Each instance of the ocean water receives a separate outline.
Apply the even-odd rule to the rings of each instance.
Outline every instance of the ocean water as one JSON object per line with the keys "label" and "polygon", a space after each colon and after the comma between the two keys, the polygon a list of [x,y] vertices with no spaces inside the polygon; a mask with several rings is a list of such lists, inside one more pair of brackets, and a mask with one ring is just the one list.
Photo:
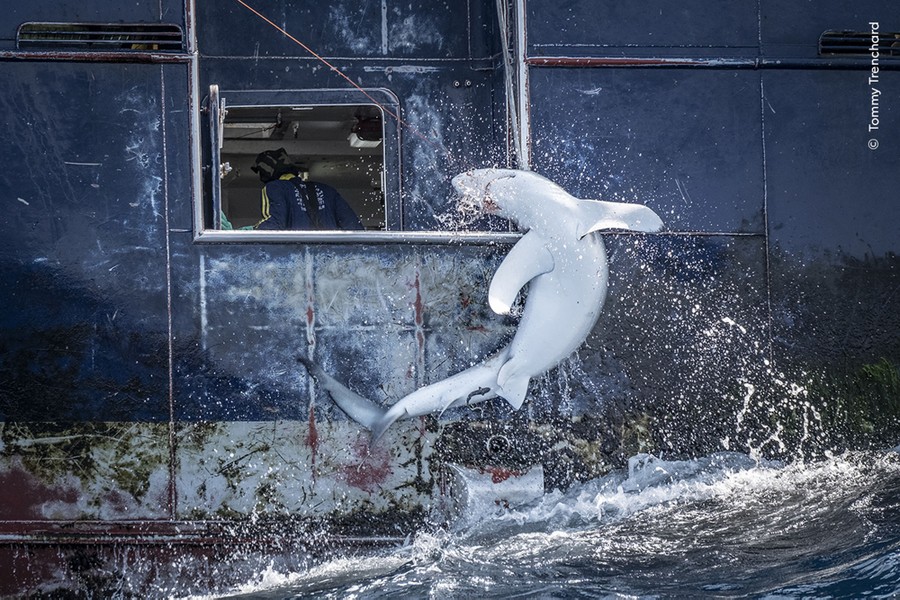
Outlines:
{"label": "ocean water", "polygon": [[269,568],[217,598],[651,598],[900,598],[900,454],[889,451],[844,454],[812,462],[784,464],[758,461],[739,453],[722,453],[689,461],[668,461],[645,455],[632,457],[627,468],[566,491],[545,494],[527,504],[509,508],[473,501],[453,526],[421,533],[403,545],[368,554],[352,554],[317,564],[304,571],[285,573]]}

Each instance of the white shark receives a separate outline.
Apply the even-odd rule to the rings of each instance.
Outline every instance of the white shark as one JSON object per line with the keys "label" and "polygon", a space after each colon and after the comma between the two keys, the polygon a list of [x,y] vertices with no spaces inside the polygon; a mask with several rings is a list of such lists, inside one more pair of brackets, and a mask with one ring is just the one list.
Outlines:
{"label": "white shark", "polygon": [[502,169],[478,169],[457,175],[452,181],[454,188],[463,195],[463,202],[486,214],[495,214],[513,221],[525,234],[511,249],[494,274],[488,292],[489,305],[497,314],[509,314],[519,292],[528,284],[528,292],[518,329],[510,344],[482,363],[438,382],[418,389],[387,408],[362,397],[328,375],[319,367],[304,357],[299,359],[344,412],[369,430],[377,440],[395,420],[444,411],[448,408],[501,397],[517,410],[523,404],[531,379],[554,367],[580,346],[596,323],[606,296],[608,277],[607,257],[602,239],[596,232],[604,230],[660,231],[663,221],[644,205],[579,199],[572,196],[555,183],[533,172]]}

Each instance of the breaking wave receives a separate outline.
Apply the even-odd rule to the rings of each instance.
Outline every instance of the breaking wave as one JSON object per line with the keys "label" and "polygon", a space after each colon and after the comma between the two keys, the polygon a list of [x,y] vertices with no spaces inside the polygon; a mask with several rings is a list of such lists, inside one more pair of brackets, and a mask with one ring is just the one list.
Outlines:
{"label": "breaking wave", "polygon": [[402,546],[366,556],[344,556],[296,573],[280,573],[270,568],[222,597],[253,598],[452,598],[481,597],[576,598],[758,597],[762,598],[893,597],[900,594],[900,457],[896,452],[835,455],[819,462],[791,464],[760,462],[740,453],[720,453],[694,460],[668,461],[646,455],[634,456],[627,468],[567,490],[547,493],[528,505],[502,509],[475,501],[455,526],[418,534]]}

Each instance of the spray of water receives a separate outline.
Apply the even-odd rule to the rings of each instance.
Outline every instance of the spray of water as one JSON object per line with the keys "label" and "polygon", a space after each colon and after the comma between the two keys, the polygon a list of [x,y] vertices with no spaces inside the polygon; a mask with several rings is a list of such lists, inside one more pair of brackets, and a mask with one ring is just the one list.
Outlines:
{"label": "spray of water", "polygon": [[693,460],[667,461],[648,455],[633,456],[625,468],[567,490],[549,493],[528,505],[499,510],[486,506],[457,531],[444,529],[422,532],[400,547],[365,557],[340,557],[300,572],[282,573],[269,568],[228,595],[262,598],[295,596],[332,598],[415,597],[462,597],[475,593],[489,597],[505,597],[521,593],[558,598],[576,591],[584,597],[680,595],[697,596],[714,592],[747,595],[774,593],[779,598],[818,597],[834,587],[854,596],[854,591],[880,590],[882,598],[900,592],[900,523],[897,519],[900,460],[895,453],[845,454],[817,462],[784,464],[756,460],[745,454],[724,452]]}
{"label": "spray of water", "polygon": [[466,193],[460,196],[456,202],[451,202],[449,208],[442,213],[435,216],[436,221],[438,222],[441,229],[449,231],[468,231],[476,221],[483,217],[480,199],[473,194]]}

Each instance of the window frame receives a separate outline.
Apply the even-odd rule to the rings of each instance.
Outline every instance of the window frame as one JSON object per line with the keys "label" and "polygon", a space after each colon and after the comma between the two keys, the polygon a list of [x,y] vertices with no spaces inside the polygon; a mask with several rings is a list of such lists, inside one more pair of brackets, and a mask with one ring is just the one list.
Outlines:
{"label": "window frame", "polygon": [[[400,155],[401,139],[397,122],[387,111],[398,114],[400,109],[399,99],[389,90],[381,88],[360,90],[336,89],[230,90],[221,90],[213,83],[204,104],[207,118],[201,125],[205,127],[207,135],[205,151],[200,151],[202,165],[200,185],[193,200],[194,240],[200,242],[283,242],[288,241],[311,242],[342,242],[361,243],[386,236],[392,238],[399,234],[412,233],[403,231],[403,204]],[[385,229],[380,231],[304,230],[222,230],[219,210],[222,198],[219,173],[226,111],[230,108],[342,106],[340,105],[378,105],[384,113],[383,124],[383,188],[385,207]],[[207,208],[211,213],[211,224],[206,216]]]}
{"label": "window frame", "polygon": [[[521,238],[522,233],[514,231],[478,231],[405,230],[402,180],[401,133],[397,120],[389,115],[384,116],[384,141],[394,145],[391,152],[385,146],[384,181],[386,230],[340,231],[298,230],[262,231],[209,229],[205,224],[204,209],[211,202],[212,154],[217,154],[216,161],[221,163],[218,147],[211,153],[213,134],[218,135],[218,128],[210,125],[211,113],[221,109],[221,98],[225,98],[231,106],[276,106],[307,105],[297,99],[316,98],[335,100],[324,104],[375,104],[363,92],[350,89],[219,90],[215,85],[209,87],[205,98],[201,101],[198,93],[201,88],[195,83],[193,101],[195,108],[192,119],[193,189],[191,202],[193,242],[234,245],[281,243],[304,244],[373,244],[512,245]],[[392,91],[382,88],[364,90],[398,116],[401,102]],[[196,83],[199,79],[195,62],[192,80]],[[219,93],[212,98],[208,94],[211,89]]]}

